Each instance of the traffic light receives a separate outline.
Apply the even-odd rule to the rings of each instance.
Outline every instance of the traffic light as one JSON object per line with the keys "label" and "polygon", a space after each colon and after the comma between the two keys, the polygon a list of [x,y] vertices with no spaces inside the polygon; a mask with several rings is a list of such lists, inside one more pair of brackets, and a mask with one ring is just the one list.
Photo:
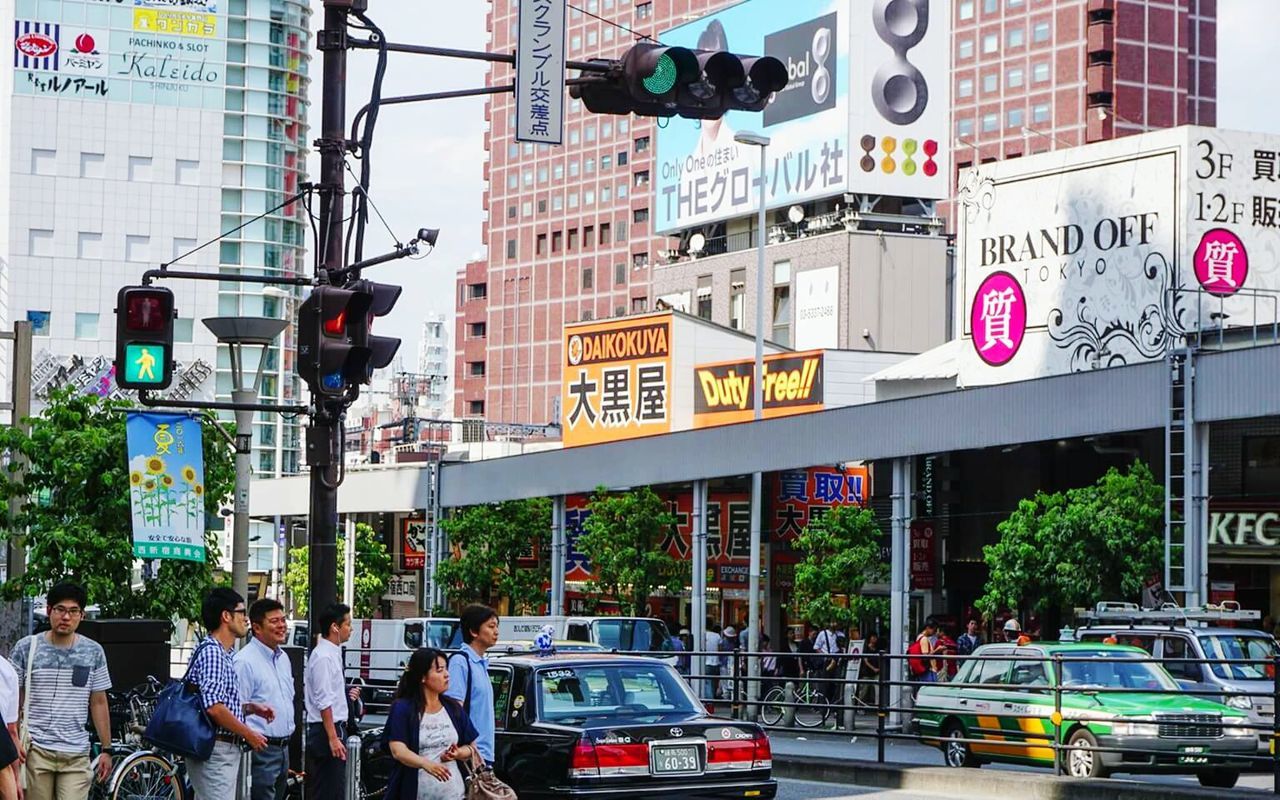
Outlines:
{"label": "traffic light", "polygon": [[173,376],[173,345],[175,310],[173,292],[167,288],[150,286],[127,286],[120,289],[117,296],[115,376],[117,385],[124,389],[164,389],[170,386]]}
{"label": "traffic light", "polygon": [[374,370],[389,365],[400,344],[397,338],[373,336],[370,331],[373,318],[388,313],[394,305],[402,287],[361,280],[342,288],[331,286],[317,286],[299,309],[299,327],[297,369],[299,375],[316,393],[326,397],[342,397],[351,385],[369,382]]}
{"label": "traffic light", "polygon": [[637,43],[629,49],[620,60],[610,63],[610,71],[586,77],[569,89],[572,97],[580,99],[592,113],[623,114],[663,117],[678,116],[694,119],[717,119],[730,110],[761,111],[774,93],[785,87],[788,80],[787,68],[780,60],[767,56],[739,56],[732,53]]}
{"label": "traffic light", "polygon": [[364,312],[352,320],[352,342],[368,351],[363,373],[353,377],[363,383],[368,383],[374,371],[389,366],[401,343],[399,338],[372,335],[373,320],[390,312],[401,294],[403,287],[361,279],[348,284],[348,288],[354,291],[359,299],[357,308],[361,308]]}

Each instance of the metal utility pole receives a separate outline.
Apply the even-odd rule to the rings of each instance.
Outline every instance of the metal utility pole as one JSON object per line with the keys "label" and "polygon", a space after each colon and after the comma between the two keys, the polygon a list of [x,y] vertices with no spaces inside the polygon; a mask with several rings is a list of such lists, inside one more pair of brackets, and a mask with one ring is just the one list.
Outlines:
{"label": "metal utility pole", "polygon": [[[344,169],[346,136],[347,19],[353,0],[324,0],[324,25],[318,36],[318,49],[322,52],[321,133],[315,144],[320,156],[319,211],[319,247],[317,253],[317,275],[321,284],[329,283],[329,275],[343,270]],[[323,398],[312,389],[314,411],[307,433],[307,460],[310,472],[309,547],[309,601],[310,631],[312,635],[324,635],[318,630],[317,617],[336,600],[337,568],[336,536],[337,522],[337,475],[341,468],[339,440],[343,407],[340,402]]]}

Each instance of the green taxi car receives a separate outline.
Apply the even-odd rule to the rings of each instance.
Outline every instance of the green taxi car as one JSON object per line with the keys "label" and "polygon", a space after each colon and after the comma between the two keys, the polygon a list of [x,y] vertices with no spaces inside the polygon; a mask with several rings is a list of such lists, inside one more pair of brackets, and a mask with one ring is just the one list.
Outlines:
{"label": "green taxi car", "polygon": [[[1084,778],[1103,777],[1111,773],[1195,773],[1204,786],[1223,788],[1233,787],[1247,761],[1227,757],[1255,753],[1257,734],[1239,711],[1213,701],[1185,694],[1161,665],[1144,661],[1148,654],[1136,647],[1096,644],[1039,642],[1025,645],[993,644],[980,647],[960,668],[952,683],[924,684],[916,694],[913,722],[925,742],[939,745],[948,767],[975,767],[993,761],[1053,767],[1055,686],[1061,686],[1061,762],[1068,775]],[[1067,659],[1060,664],[1062,676],[1055,674],[1054,655]]]}

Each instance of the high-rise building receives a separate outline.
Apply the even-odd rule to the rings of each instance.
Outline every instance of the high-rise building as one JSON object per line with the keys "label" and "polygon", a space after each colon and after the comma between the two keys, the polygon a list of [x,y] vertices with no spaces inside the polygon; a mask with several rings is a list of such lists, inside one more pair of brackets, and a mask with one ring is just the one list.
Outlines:
{"label": "high-rise building", "polygon": [[[310,9],[306,0],[185,0],[181,3],[18,0],[3,28],[13,32],[12,66],[0,74],[0,107],[4,120],[0,198],[10,197],[0,241],[0,265],[8,292],[4,321],[29,320],[35,337],[33,375],[37,400],[54,385],[71,384],[106,395],[117,392],[112,373],[115,298],[118,287],[139,282],[145,270],[176,261],[174,268],[232,276],[240,272],[299,273],[305,269],[306,209],[299,204],[253,219],[277,206],[304,182]],[[235,315],[292,316],[292,307],[257,284],[165,280],[176,296],[175,355],[179,365],[171,395],[230,399],[230,355],[199,322],[206,317]],[[260,476],[298,471],[299,449],[298,421],[262,413],[255,425],[253,467]],[[291,361],[292,333],[288,330],[267,353],[262,397],[284,403],[299,396]],[[197,249],[227,233],[216,245]]]}
{"label": "high-rise building", "polygon": [[[546,423],[559,419],[561,327],[567,322],[648,310],[667,285],[665,255],[688,243],[655,235],[650,225],[656,128],[651,118],[594,115],[572,100],[566,107],[564,146],[550,147],[515,142],[513,96],[495,94],[485,107],[488,122],[484,235],[488,258],[468,264],[458,275],[455,409],[460,416],[482,416],[494,422]],[[1180,123],[1215,124],[1216,3],[1212,0],[952,0],[953,164],[1011,157]],[[618,57],[641,35],[651,36],[731,4],[724,0],[586,0],[566,18],[568,58]],[[735,301],[752,308],[750,258],[707,276],[708,315],[715,309],[710,293],[722,290],[726,309]],[[491,0],[487,22],[492,52],[509,52],[516,46],[517,0]],[[837,197],[804,211],[844,223],[850,208]],[[840,347],[877,347],[873,330],[841,332]],[[755,246],[745,218],[739,236],[729,232],[722,243],[727,251]],[[512,81],[511,67],[497,64],[489,72],[490,85]],[[698,294],[688,311],[701,311],[702,284],[687,289]]]}
{"label": "high-rise building", "polygon": [[428,314],[423,322],[421,338],[419,343],[417,365],[417,382],[421,389],[416,397],[417,415],[435,419],[448,418],[453,397],[449,385],[450,351],[447,318],[445,314]]}

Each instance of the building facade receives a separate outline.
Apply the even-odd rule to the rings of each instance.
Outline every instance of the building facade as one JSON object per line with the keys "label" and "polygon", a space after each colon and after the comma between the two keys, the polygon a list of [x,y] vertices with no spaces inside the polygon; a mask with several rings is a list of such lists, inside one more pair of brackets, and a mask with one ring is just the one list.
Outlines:
{"label": "building facade", "polygon": [[[593,115],[571,100],[566,107],[565,146],[553,148],[514,141],[514,99],[496,94],[485,107],[488,122],[484,236],[488,256],[459,272],[455,405],[458,414],[505,422],[541,423],[559,418],[558,371],[561,327],[567,322],[645,311],[667,290],[688,291],[687,240],[655,235],[650,225],[656,129],[653,119]],[[958,166],[1084,143],[1159,127],[1190,123],[1213,125],[1216,115],[1216,3],[1212,0],[956,0],[952,3],[953,161]],[[593,0],[567,13],[567,58],[617,57],[631,45],[636,35],[653,35],[731,4],[718,0],[661,0],[633,3],[622,0]],[[508,51],[516,45],[517,2],[492,0],[488,17],[491,50]],[[717,252],[753,247],[750,220],[728,220]],[[494,65],[488,79],[492,85],[512,80],[511,67]],[[805,210],[808,219],[838,210],[834,199]],[[723,298],[727,318],[734,266],[725,266]],[[868,346],[860,331],[840,346]],[[754,284],[752,264],[744,264],[747,293]],[[675,278],[663,277],[667,261],[677,261]],[[947,314],[946,303],[916,313]],[[890,213],[905,210],[889,203]]]}

